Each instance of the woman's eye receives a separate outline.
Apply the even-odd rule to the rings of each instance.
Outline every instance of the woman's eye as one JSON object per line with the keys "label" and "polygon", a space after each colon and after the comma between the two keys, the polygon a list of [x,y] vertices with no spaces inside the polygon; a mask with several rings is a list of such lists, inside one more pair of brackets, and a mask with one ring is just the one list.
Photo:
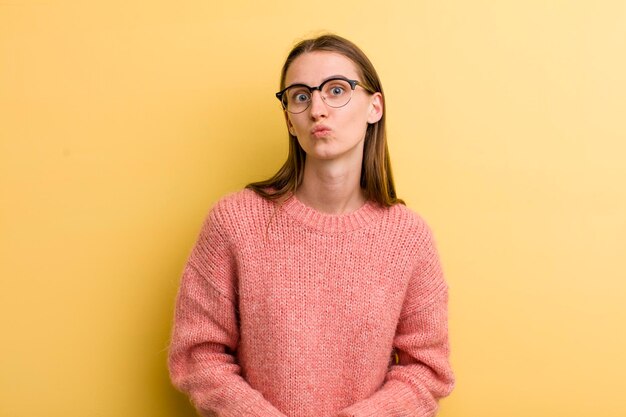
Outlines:
{"label": "woman's eye", "polygon": [[333,96],[337,96],[343,94],[345,90],[343,87],[339,86],[333,86],[330,91]]}
{"label": "woman's eye", "polygon": [[305,92],[299,91],[301,92],[295,92],[292,96],[292,101],[295,103],[303,103],[308,101],[309,99],[309,94]]}

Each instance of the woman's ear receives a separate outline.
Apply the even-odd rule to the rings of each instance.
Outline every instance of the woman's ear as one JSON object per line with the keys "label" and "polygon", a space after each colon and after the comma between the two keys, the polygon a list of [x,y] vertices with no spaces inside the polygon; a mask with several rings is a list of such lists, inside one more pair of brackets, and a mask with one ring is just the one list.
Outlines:
{"label": "woman's ear", "polygon": [[376,123],[382,118],[383,112],[383,98],[381,92],[376,92],[370,97],[369,114],[368,112],[367,123],[372,124]]}
{"label": "woman's ear", "polygon": [[283,111],[287,127],[289,132],[292,136],[296,136],[295,133],[295,131],[291,122],[289,118],[289,115],[287,111]]}

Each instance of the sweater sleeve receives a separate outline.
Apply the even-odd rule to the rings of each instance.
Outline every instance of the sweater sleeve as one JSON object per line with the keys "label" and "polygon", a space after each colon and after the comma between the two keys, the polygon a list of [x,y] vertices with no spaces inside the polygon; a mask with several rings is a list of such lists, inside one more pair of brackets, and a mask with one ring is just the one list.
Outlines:
{"label": "sweater sleeve", "polygon": [[439,259],[430,229],[424,224],[425,231],[419,245],[419,261],[414,269],[396,331],[393,344],[398,357],[397,364],[390,366],[382,387],[367,398],[350,406],[339,413],[337,417],[387,417],[398,416],[431,417],[436,415],[438,408],[438,400],[450,394],[454,386],[454,377],[449,361],[449,346],[447,321],[448,289],[444,279]]}
{"label": "sweater sleeve", "polygon": [[239,329],[237,316],[236,273],[235,263],[223,228],[219,226],[220,218],[214,209],[207,218],[185,267],[177,296],[171,342],[168,357],[168,365],[172,382],[177,389],[187,394],[200,414],[204,416],[231,417],[239,416],[258,417],[286,417],[267,401],[259,391],[253,389],[241,375],[241,369],[235,358],[239,337]]}

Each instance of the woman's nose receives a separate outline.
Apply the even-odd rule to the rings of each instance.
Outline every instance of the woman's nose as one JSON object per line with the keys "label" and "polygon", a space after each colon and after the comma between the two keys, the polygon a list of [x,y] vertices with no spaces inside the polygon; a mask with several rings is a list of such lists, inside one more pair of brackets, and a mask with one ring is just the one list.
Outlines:
{"label": "woman's nose", "polygon": [[313,91],[311,98],[311,107],[310,111],[313,118],[316,119],[327,115],[328,109],[327,105],[323,99],[320,91]]}

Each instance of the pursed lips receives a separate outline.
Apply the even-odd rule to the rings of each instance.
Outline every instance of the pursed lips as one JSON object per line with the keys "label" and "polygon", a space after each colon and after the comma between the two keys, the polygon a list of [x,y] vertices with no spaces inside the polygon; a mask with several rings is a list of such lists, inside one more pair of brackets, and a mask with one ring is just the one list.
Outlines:
{"label": "pursed lips", "polygon": [[311,134],[315,137],[322,137],[327,135],[332,131],[328,126],[322,125],[317,125],[319,126],[315,126],[311,131]]}

